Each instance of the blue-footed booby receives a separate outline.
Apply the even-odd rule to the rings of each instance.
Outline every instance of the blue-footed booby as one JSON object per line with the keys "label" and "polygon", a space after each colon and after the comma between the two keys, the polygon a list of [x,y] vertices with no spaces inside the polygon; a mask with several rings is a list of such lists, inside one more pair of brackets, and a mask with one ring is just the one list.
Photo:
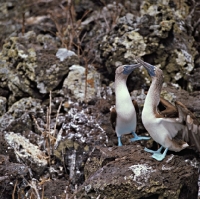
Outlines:
{"label": "blue-footed booby", "polygon": [[[162,146],[156,151],[150,150],[145,147],[145,151],[152,153],[152,157],[158,161],[162,161],[165,157],[168,150],[178,152],[184,149],[190,145],[196,149],[196,150],[200,151],[200,124],[193,114],[180,102],[176,101],[174,106],[165,100],[161,100],[160,97],[163,81],[163,74],[162,70],[152,65],[145,62],[138,58],[136,59],[139,63],[145,67],[152,79],[152,82],[147,94],[144,105],[142,113],[142,121],[146,129],[154,140]],[[169,109],[159,112],[158,107],[159,101],[166,107]],[[163,153],[160,152],[164,147],[165,149]]]}
{"label": "blue-footed booby", "polygon": [[115,91],[116,101],[115,108],[112,108],[111,113],[111,117],[110,115],[111,122],[116,132],[118,139],[118,146],[122,146],[121,140],[121,136],[124,134],[132,133],[134,137],[130,140],[133,141],[142,140],[146,140],[150,139],[150,137],[146,137],[138,136],[136,133],[136,128],[137,122],[136,113],[134,105],[134,100],[133,103],[127,87],[126,82],[128,77],[132,71],[140,66],[140,64],[134,64],[132,65],[126,65],[120,66],[116,69],[115,74]]}

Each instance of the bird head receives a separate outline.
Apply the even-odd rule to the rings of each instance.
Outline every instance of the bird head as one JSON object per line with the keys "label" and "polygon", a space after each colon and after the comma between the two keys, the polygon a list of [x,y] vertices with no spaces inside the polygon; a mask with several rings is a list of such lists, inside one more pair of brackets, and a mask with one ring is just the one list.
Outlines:
{"label": "bird head", "polygon": [[118,74],[122,74],[126,76],[130,75],[130,74],[132,71],[140,66],[140,63],[138,64],[124,65],[120,66],[117,68],[115,73]]}
{"label": "bird head", "polygon": [[144,66],[144,67],[148,72],[151,77],[159,76],[163,76],[163,74],[162,70],[155,66],[143,61],[139,58],[136,57],[135,59],[143,66]]}

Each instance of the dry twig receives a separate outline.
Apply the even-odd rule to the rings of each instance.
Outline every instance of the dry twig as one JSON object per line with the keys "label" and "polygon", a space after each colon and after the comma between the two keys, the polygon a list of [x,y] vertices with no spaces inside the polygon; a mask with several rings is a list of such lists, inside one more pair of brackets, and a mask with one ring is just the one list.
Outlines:
{"label": "dry twig", "polygon": [[12,194],[12,199],[15,199],[15,194],[16,188],[18,181],[19,180],[16,180]]}

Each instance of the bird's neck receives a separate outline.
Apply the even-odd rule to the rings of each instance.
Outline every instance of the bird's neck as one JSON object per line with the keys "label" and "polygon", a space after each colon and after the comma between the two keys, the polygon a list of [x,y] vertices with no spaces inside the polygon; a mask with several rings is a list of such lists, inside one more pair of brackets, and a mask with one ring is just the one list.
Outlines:
{"label": "bird's neck", "polygon": [[160,95],[162,87],[163,79],[161,78],[153,77],[152,80],[152,82],[147,94],[145,102],[145,105],[143,105],[149,109],[147,110],[150,110],[154,112],[154,113],[157,112],[157,107],[160,101]]}
{"label": "bird's neck", "polygon": [[116,102],[116,106],[120,106],[125,103],[127,103],[127,105],[130,104],[132,105],[132,101],[127,87],[126,82],[127,78],[116,77],[115,80],[115,88]]}

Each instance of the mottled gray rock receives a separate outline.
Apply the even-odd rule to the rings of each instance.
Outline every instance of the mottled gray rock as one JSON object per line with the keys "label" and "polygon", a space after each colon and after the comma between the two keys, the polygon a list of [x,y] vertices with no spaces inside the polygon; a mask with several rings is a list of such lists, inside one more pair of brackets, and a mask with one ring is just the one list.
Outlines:
{"label": "mottled gray rock", "polygon": [[47,166],[48,163],[47,158],[48,158],[45,154],[45,153],[40,150],[38,146],[34,145],[27,139],[19,134],[11,132],[7,132],[4,136],[8,144],[14,149],[18,162],[22,161],[26,164],[24,165],[29,165],[31,169],[39,175],[42,173]]}
{"label": "mottled gray rock", "polygon": [[[0,154],[0,183],[1,197],[3,198],[9,198],[7,193],[7,197],[4,194],[5,190],[11,193],[13,192],[13,188],[15,184],[19,179],[19,182],[22,178],[26,178],[28,175],[28,171],[29,167],[27,165],[18,163],[13,163],[10,158],[12,158],[8,156]],[[5,185],[6,183],[6,187],[5,189]],[[3,194],[3,197],[2,196]]]}
{"label": "mottled gray rock", "polygon": [[2,83],[0,87],[8,90],[12,93],[9,97],[8,103],[10,105],[18,99],[24,97],[30,96],[33,97],[40,98],[54,89],[63,81],[69,70],[68,67],[79,62],[78,57],[74,54],[67,57],[62,63],[56,56],[57,42],[54,38],[49,35],[40,35],[36,36],[35,32],[27,32],[24,36],[16,37],[10,37],[4,45],[0,56],[2,60],[0,63],[0,76]]}
{"label": "mottled gray rock", "polygon": [[195,41],[193,35],[187,31],[189,23],[187,19],[190,14],[188,5],[184,3],[180,5],[178,3],[174,2],[153,1],[145,0],[140,5],[140,15],[131,16],[131,14],[127,14],[118,20],[115,27],[104,37],[100,45],[101,56],[106,65],[106,69],[109,73],[113,73],[118,63],[133,63],[134,59],[134,55],[139,56],[144,56],[145,61],[155,64],[160,67],[164,72],[165,81],[170,82],[178,82],[186,77],[186,74],[190,74],[194,68],[194,58],[197,54],[197,49],[194,48]]}
{"label": "mottled gray rock", "polygon": [[0,116],[1,116],[6,112],[6,108],[7,100],[5,97],[0,96]]}
{"label": "mottled gray rock", "polygon": [[189,81],[187,89],[190,91],[199,91],[200,89],[200,80],[199,82],[200,76],[200,68],[195,68],[193,72],[193,74],[187,75],[189,76],[185,79]]}
{"label": "mottled gray rock", "polygon": [[[66,88],[70,89],[73,94],[75,98],[81,101],[88,100],[90,100],[96,97],[98,93],[97,93],[101,86],[101,78],[100,80],[101,75],[92,67],[89,68],[87,73],[87,82],[86,79],[86,69],[83,67],[78,65],[74,65],[69,68],[70,71],[66,79],[64,80],[63,87]],[[86,89],[86,85],[87,83],[87,87]]]}
{"label": "mottled gray rock", "polygon": [[34,115],[38,110],[38,112],[42,111],[42,114],[44,114],[43,110],[41,108],[40,100],[34,99],[30,97],[31,98],[24,98],[20,100],[13,104],[5,114],[0,117],[0,131],[5,131],[5,130],[9,131],[20,132],[24,131],[29,130],[32,128],[32,123],[31,114]]}
{"label": "mottled gray rock", "polygon": [[[69,174],[70,181],[74,184],[79,184],[83,182],[84,176],[83,169],[86,161],[89,155],[95,146],[103,145],[104,146],[109,145],[113,145],[116,140],[117,144],[117,138],[115,134],[112,129],[111,125],[109,121],[109,112],[110,104],[105,100],[99,101],[98,99],[95,105],[90,105],[82,104],[80,107],[78,103],[72,102],[70,104],[66,110],[67,114],[65,114],[64,121],[56,137],[58,140],[58,144],[56,140],[54,151],[54,155],[61,161],[63,161]],[[61,137],[61,139],[58,138]]]}
{"label": "mottled gray rock", "polygon": [[[9,111],[0,118],[0,152],[9,156],[11,162],[16,162],[15,151],[4,140],[5,131],[19,133],[17,136],[23,136],[42,151],[49,153],[45,142],[50,134],[52,151],[47,168],[38,178],[37,171],[31,174],[31,167],[25,167],[19,163],[14,163],[12,168],[7,163],[4,167],[0,176],[3,177],[3,187],[0,183],[0,191],[2,198],[12,198],[14,184],[18,179],[16,198],[32,198],[35,191],[30,187],[34,185],[44,194],[44,198],[58,197],[65,198],[71,198],[70,193],[74,191],[74,185],[80,185],[85,181],[84,174],[87,179],[83,192],[87,197],[104,198],[104,192],[108,198],[127,198],[133,194],[144,193],[144,197],[155,198],[196,198],[195,194],[197,175],[197,171],[184,161],[180,153],[176,154],[169,163],[163,164],[176,168],[172,171],[167,167],[162,168],[160,163],[155,163],[144,153],[141,147],[136,147],[136,143],[129,143],[129,135],[123,137],[123,143],[130,146],[121,149],[113,148],[94,150],[97,145],[111,147],[117,144],[117,138],[109,122],[109,107],[114,104],[114,96],[110,96],[111,90],[107,85],[111,82],[104,78],[105,85],[96,91],[98,99],[89,99],[88,103],[78,102],[73,92],[84,93],[83,87],[77,88],[71,84],[71,93],[68,88],[60,90],[64,80],[67,76],[71,65],[80,64],[77,57],[72,58],[71,63],[63,61],[56,57],[57,49],[61,47],[61,38],[63,46],[68,45],[68,31],[72,26],[66,26],[67,22],[66,12],[62,12],[66,5],[66,1],[45,1],[33,2],[29,0],[23,0],[23,5],[13,1],[0,3],[0,19],[8,18],[7,23],[0,22],[1,38],[5,38],[6,35],[12,33],[12,38],[5,40],[0,63],[0,96],[7,97]],[[80,19],[86,11],[90,11],[83,17],[83,21],[73,21],[79,38],[74,38],[75,45],[70,50],[76,50],[81,38],[81,49],[86,59],[90,61],[108,78],[113,81],[115,67],[120,64],[133,63],[132,53],[138,53],[148,62],[161,66],[165,74],[165,80],[181,83],[186,73],[192,73],[195,61],[195,67],[199,66],[199,56],[192,48],[198,49],[199,33],[199,26],[193,26],[194,22],[198,25],[199,18],[198,7],[196,18],[191,18],[188,14],[192,9],[194,1],[188,2],[140,0],[136,1],[100,1],[85,0],[81,1],[71,1],[75,4],[76,19]],[[196,92],[189,93],[183,90],[171,90],[167,95],[164,90],[162,94],[166,96],[171,100],[178,99],[200,116],[199,107],[198,75],[192,74],[190,84],[183,87]],[[130,90],[136,89],[136,83],[140,82],[150,84],[146,73],[133,73],[128,82]],[[135,90],[132,95],[138,100],[141,109],[145,98],[142,91]],[[30,30],[36,31],[27,33],[24,37],[20,37],[22,30],[22,10],[25,11],[25,31]],[[48,93],[52,89],[51,117],[47,117],[49,102]],[[102,45],[104,33],[108,35],[104,39],[106,45],[100,56],[97,46]],[[28,96],[42,99],[42,102],[33,98],[21,100],[13,106],[13,102]],[[88,87],[93,87],[94,81],[88,78]],[[63,101],[59,115],[56,117],[58,106]],[[171,183],[171,172],[176,178],[175,183]],[[50,17],[49,10],[53,11],[54,22]],[[144,133],[144,127],[140,124],[139,131]],[[23,179],[19,177],[27,174],[29,168],[29,175]],[[136,174],[145,172],[145,178]],[[134,178],[140,183],[147,183],[146,187],[136,182]],[[10,172],[11,178],[3,173]],[[191,39],[191,35],[195,37],[196,43]],[[150,142],[142,142],[137,144],[143,145]],[[151,172],[158,168],[160,172]],[[111,2],[108,6],[103,3]],[[25,171],[15,173],[15,169],[19,171]],[[195,154],[191,153],[192,159]],[[39,180],[30,179],[35,177]],[[173,184],[174,188],[169,190]],[[188,80],[185,77],[186,85]],[[173,156],[168,154],[168,158]],[[141,76],[145,77],[144,81]],[[6,165],[10,170],[6,169]]]}
{"label": "mottled gray rock", "polygon": [[65,48],[59,48],[56,54],[56,57],[60,59],[61,62],[70,57],[76,55],[73,51],[68,50]]}

